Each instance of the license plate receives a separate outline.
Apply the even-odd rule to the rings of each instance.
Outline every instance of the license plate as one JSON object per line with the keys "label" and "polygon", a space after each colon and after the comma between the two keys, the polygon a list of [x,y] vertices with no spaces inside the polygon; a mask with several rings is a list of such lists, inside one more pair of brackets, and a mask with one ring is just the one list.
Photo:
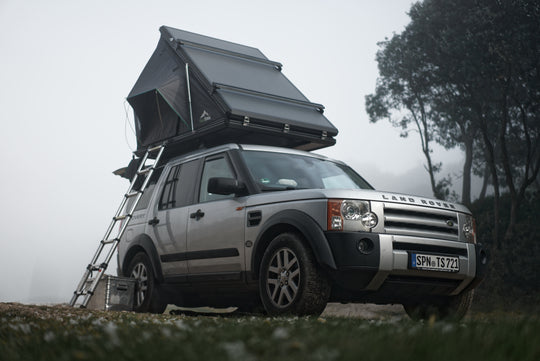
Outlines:
{"label": "license plate", "polygon": [[424,254],[418,253],[411,253],[411,268],[416,269],[437,271],[450,272],[459,272],[459,258],[457,257]]}

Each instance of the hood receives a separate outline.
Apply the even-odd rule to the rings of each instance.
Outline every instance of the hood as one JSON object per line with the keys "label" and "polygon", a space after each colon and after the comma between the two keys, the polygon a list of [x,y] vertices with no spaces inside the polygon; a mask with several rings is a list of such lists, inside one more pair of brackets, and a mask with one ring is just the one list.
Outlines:
{"label": "hood", "polygon": [[396,203],[448,210],[453,211],[470,214],[471,213],[468,208],[460,204],[424,197],[388,192],[374,190],[352,189],[347,190],[325,189],[308,189],[304,190],[288,190],[262,193],[256,196],[253,195],[249,197],[247,206],[253,206],[266,203],[318,199],[357,199],[373,201],[385,203]]}

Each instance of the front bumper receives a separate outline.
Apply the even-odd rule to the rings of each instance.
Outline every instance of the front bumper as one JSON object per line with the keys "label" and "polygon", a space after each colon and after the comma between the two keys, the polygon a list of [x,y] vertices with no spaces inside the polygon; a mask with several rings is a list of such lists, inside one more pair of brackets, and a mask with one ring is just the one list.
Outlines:
{"label": "front bumper", "polygon": [[[436,239],[407,236],[358,232],[326,232],[326,236],[333,254],[338,270],[332,274],[335,283],[342,288],[350,292],[365,293],[383,292],[388,294],[388,298],[399,297],[410,292],[413,295],[456,295],[467,289],[474,288],[485,276],[487,265],[487,255],[481,245]],[[459,257],[459,272],[454,273],[413,269],[409,266],[410,252],[419,252],[437,255],[447,255]],[[358,246],[361,241],[370,245],[367,252],[361,252]]]}

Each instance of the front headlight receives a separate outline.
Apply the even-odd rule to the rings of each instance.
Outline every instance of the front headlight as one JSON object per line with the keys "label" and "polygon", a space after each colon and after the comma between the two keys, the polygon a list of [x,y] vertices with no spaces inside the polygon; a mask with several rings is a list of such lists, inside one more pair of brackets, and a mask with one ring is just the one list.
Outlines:
{"label": "front headlight", "polygon": [[341,202],[340,211],[345,220],[350,220],[355,221],[361,219],[363,215],[369,212],[369,203],[365,201],[345,200]]}
{"label": "front headlight", "polygon": [[465,218],[465,222],[464,222],[462,230],[465,237],[468,243],[472,243],[476,244],[476,224],[475,220],[472,216],[468,215]]}
{"label": "front headlight", "polygon": [[366,231],[368,232],[378,224],[378,219],[376,215],[370,211],[370,201],[353,200],[329,199],[328,202],[327,212],[328,230],[337,231]]}

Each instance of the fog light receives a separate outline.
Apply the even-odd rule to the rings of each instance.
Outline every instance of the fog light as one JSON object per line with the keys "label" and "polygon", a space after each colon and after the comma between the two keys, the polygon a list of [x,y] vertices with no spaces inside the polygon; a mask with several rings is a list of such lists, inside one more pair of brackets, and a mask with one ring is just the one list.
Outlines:
{"label": "fog light", "polygon": [[373,251],[374,247],[373,243],[370,239],[364,238],[357,242],[357,248],[360,253],[365,254],[369,254]]}
{"label": "fog light", "polygon": [[365,227],[370,229],[376,227],[378,223],[378,219],[376,215],[377,214],[371,213],[373,212],[369,212],[362,215],[362,220],[361,218],[362,223]]}

